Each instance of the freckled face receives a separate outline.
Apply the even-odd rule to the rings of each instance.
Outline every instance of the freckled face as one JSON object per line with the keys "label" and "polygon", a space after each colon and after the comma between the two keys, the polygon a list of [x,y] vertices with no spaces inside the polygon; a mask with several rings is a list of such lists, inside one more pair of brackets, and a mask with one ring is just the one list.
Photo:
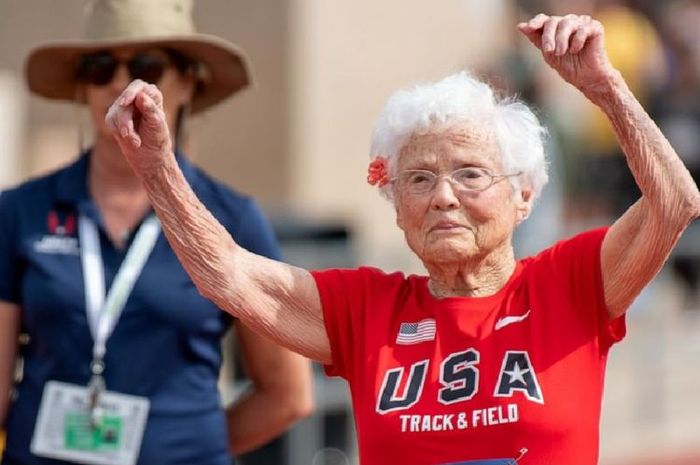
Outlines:
{"label": "freckled face", "polygon": [[[512,185],[505,179],[501,178],[485,191],[477,192],[460,190],[445,177],[441,177],[432,191],[421,195],[402,192],[398,185],[393,186],[397,212],[397,223],[404,233],[409,246],[423,262],[441,263],[467,261],[482,258],[498,248],[510,244],[513,231],[525,205],[520,196],[514,195]],[[400,153],[396,172],[409,169],[419,169],[445,174],[464,167],[479,167],[488,169],[492,174],[504,174],[496,138],[486,127],[479,125],[437,128],[427,134],[413,136]]]}

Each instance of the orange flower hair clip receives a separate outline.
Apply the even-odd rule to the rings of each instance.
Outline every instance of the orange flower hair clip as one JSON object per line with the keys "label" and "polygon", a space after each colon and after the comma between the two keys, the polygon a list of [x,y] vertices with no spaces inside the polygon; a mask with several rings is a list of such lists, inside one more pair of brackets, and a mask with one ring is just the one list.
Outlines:
{"label": "orange flower hair clip", "polygon": [[368,169],[367,182],[371,185],[376,185],[380,188],[384,186],[389,183],[388,175],[387,162],[386,158],[381,156],[377,156],[369,165]]}

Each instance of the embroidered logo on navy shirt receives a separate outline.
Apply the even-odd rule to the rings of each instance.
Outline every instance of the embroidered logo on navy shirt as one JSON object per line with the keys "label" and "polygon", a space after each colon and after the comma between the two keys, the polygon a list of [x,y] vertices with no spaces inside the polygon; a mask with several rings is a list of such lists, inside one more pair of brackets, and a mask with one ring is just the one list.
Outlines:
{"label": "embroidered logo on navy shirt", "polygon": [[48,234],[44,235],[41,239],[34,242],[34,249],[39,253],[73,255],[79,255],[79,250],[78,239],[74,235],[76,231],[76,218],[74,213],[63,214],[55,209],[48,212],[46,223]]}
{"label": "embroidered logo on navy shirt", "polygon": [[52,210],[48,213],[47,220],[47,225],[48,231],[51,235],[70,236],[75,232],[76,222],[75,214],[71,213],[64,215],[63,222],[61,222],[58,211]]}

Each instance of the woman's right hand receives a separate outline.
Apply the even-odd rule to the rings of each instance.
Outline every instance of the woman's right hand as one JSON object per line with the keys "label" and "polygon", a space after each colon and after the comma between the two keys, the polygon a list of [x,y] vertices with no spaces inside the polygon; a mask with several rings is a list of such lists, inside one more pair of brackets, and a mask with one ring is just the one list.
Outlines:
{"label": "woman's right hand", "polygon": [[161,166],[168,157],[173,157],[171,137],[163,107],[163,98],[161,92],[156,86],[137,79],[131,82],[111,106],[106,115],[106,123],[135,173],[140,177]]}

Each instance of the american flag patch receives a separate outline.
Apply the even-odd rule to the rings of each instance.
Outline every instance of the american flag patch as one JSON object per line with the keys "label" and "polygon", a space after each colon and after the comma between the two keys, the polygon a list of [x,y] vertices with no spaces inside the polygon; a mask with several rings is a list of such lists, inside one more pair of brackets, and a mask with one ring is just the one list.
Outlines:
{"label": "american flag patch", "polygon": [[435,339],[436,331],[436,324],[434,319],[430,318],[413,323],[401,323],[396,341],[397,344],[409,345],[427,341],[431,341]]}

